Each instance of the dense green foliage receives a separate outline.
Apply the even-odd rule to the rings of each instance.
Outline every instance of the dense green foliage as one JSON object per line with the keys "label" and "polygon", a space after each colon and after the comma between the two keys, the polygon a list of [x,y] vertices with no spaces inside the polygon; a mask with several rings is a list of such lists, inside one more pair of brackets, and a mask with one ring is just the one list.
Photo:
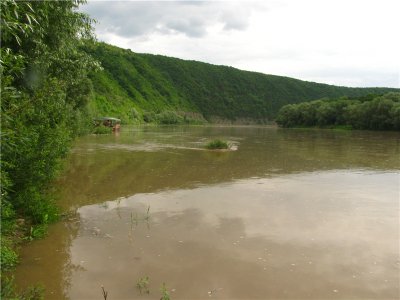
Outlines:
{"label": "dense green foliage", "polygon": [[[57,211],[47,191],[49,182],[54,178],[60,164],[60,159],[66,154],[73,137],[83,132],[90,123],[86,107],[91,95],[91,83],[87,76],[88,72],[96,68],[97,64],[87,53],[81,50],[83,44],[92,39],[91,21],[86,14],[79,13],[76,9],[83,0],[49,1],[29,1],[1,0],[1,78],[2,99],[1,104],[1,204],[2,230],[3,240],[11,237],[17,227],[15,218],[20,217],[28,229],[28,234],[33,237],[41,235],[46,224],[57,218]],[[2,266],[9,266],[15,263],[16,259],[11,253],[11,248],[5,247],[2,252]]]}
{"label": "dense green foliage", "polygon": [[139,54],[103,43],[99,43],[85,49],[100,62],[105,70],[96,73],[91,76],[94,88],[94,99],[91,103],[91,110],[98,115],[110,115],[120,118],[126,123],[154,120],[155,115],[167,111],[174,111],[183,117],[188,114],[193,116],[195,121],[205,119],[213,121],[215,117],[232,120],[248,118],[262,122],[274,119],[279,109],[286,104],[296,103],[328,97],[332,98],[344,96],[360,96],[373,93],[380,94],[397,89],[371,88],[348,88],[302,81],[290,78],[243,71],[230,67],[213,65],[194,61],[189,61],[157,55]]}
{"label": "dense green foliage", "polygon": [[112,127],[104,126],[105,125],[101,125],[94,127],[94,129],[92,131],[93,134],[111,134],[113,132]]}
{"label": "dense green foliage", "polygon": [[277,117],[276,122],[283,127],[300,127],[304,126],[308,127],[312,126],[327,127],[340,127],[360,129],[379,130],[400,130],[400,93],[395,93],[391,92],[381,96],[371,95],[365,97],[347,98],[346,97],[332,100],[319,100],[297,104],[292,104],[282,107]]}

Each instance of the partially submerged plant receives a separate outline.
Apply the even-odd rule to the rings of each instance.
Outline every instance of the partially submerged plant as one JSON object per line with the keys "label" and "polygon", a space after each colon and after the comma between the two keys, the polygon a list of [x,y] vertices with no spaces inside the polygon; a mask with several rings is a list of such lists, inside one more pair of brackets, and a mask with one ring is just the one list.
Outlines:
{"label": "partially submerged plant", "polygon": [[134,216],[132,211],[130,215],[131,228],[132,230],[135,223],[136,227],[139,223],[139,221],[146,221],[148,225],[149,224],[150,216],[150,206],[148,206],[146,213],[147,214],[143,217],[139,217],[137,213],[136,212]]}
{"label": "partially submerged plant", "polygon": [[206,148],[211,150],[220,149],[228,149],[229,147],[228,143],[219,139],[214,139],[216,140],[210,141],[210,142],[206,144]]}
{"label": "partially submerged plant", "polygon": [[101,286],[102,292],[102,293],[104,300],[107,300],[108,295],[108,291],[105,290],[103,286]]}
{"label": "partially submerged plant", "polygon": [[14,276],[6,276],[2,274],[1,279],[1,290],[0,299],[14,299],[23,300],[27,299],[32,300],[43,300],[44,296],[45,288],[42,286],[37,284],[28,287],[21,291],[17,290],[15,283]]}
{"label": "partially submerged plant", "polygon": [[48,224],[39,224],[37,225],[31,226],[30,229],[29,236],[28,236],[24,239],[31,241],[35,239],[40,239],[45,237],[47,233]]}
{"label": "partially submerged plant", "polygon": [[162,298],[161,296],[160,300],[170,300],[170,296],[167,290],[165,283],[163,283],[163,285],[161,286]]}
{"label": "partially submerged plant", "polygon": [[147,276],[140,278],[139,279],[136,285],[136,286],[139,290],[140,294],[142,294],[142,292],[148,294],[150,293],[148,286],[149,282],[149,277]]}
{"label": "partially submerged plant", "polygon": [[134,216],[132,211],[130,217],[131,225],[131,229],[133,229],[135,223],[136,227],[138,224],[138,217],[136,212]]}
{"label": "partially submerged plant", "polygon": [[150,204],[147,209],[146,215],[144,219],[148,222],[150,218],[150,212],[149,214],[150,208]]}

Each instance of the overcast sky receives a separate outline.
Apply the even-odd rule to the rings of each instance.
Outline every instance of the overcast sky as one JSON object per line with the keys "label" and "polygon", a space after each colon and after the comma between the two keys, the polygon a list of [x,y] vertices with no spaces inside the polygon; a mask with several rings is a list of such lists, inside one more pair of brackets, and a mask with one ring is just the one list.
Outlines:
{"label": "overcast sky", "polygon": [[101,1],[89,0],[81,9],[97,20],[96,33],[99,40],[124,48],[128,48],[135,52],[159,54],[221,65],[229,65],[240,69],[285,76],[311,81],[348,86],[373,86],[400,87],[400,0],[298,0],[230,1]]}

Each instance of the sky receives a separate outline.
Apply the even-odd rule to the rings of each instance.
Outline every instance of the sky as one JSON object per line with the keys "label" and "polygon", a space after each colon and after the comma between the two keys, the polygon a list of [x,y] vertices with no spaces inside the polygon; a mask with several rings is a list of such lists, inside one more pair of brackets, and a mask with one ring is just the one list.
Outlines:
{"label": "sky", "polygon": [[400,87],[400,0],[293,0],[231,1],[102,1],[88,0],[88,3],[80,8],[96,20],[95,30],[98,40],[140,53],[150,53],[206,62],[218,65],[226,65],[245,70],[297,78],[304,80],[353,87]]}

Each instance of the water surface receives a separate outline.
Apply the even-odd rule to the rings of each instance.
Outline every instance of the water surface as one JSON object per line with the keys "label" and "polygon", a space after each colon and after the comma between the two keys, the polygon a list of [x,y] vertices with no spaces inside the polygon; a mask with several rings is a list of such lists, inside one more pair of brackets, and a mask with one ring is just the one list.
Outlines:
{"label": "water surface", "polygon": [[[67,162],[65,172],[55,184],[59,188],[61,206],[71,214],[64,221],[52,226],[46,239],[33,242],[23,249],[22,264],[17,270],[17,281],[22,286],[41,281],[47,287],[47,299],[101,299],[101,285],[109,292],[109,299],[157,299],[161,297],[160,286],[165,283],[172,299],[399,299],[399,203],[400,137],[399,133],[316,130],[291,130],[260,127],[145,127],[141,128],[126,128],[118,135],[84,137],[77,142]],[[220,152],[203,150],[203,144],[216,137],[230,141],[236,151]],[[150,294],[141,294],[135,285],[143,276],[148,276]]]}

